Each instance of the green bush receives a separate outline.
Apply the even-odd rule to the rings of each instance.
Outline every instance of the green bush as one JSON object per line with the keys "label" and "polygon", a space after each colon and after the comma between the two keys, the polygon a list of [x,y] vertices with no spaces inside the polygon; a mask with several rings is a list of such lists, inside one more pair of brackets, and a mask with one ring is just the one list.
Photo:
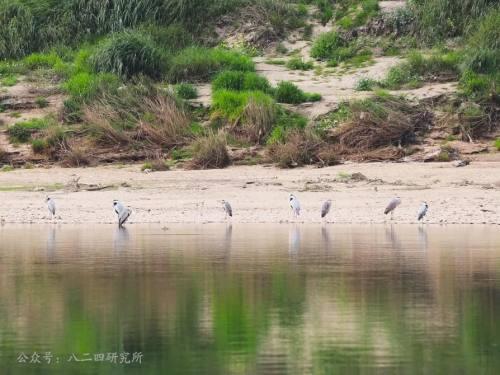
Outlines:
{"label": "green bush", "polygon": [[40,96],[35,99],[35,102],[39,108],[43,108],[47,107],[49,103],[48,102],[46,98]]}
{"label": "green bush", "polygon": [[314,68],[314,63],[311,61],[305,61],[301,58],[296,57],[292,57],[286,64],[286,67],[293,70],[310,70]]}
{"label": "green bush", "polygon": [[266,142],[269,145],[280,143],[285,143],[287,136],[290,131],[299,130],[303,130],[306,128],[308,120],[300,114],[293,112],[286,111],[281,109],[279,113],[274,127]]}
{"label": "green bush", "polygon": [[38,154],[42,153],[46,150],[48,146],[46,141],[43,139],[34,139],[31,144],[33,152]]}
{"label": "green bush", "polygon": [[371,91],[376,84],[377,86],[377,81],[374,80],[369,78],[362,78],[356,83],[355,90],[358,91]]}
{"label": "green bush", "polygon": [[339,48],[346,47],[346,43],[344,39],[335,31],[331,31],[322,34],[315,40],[311,49],[311,56],[314,58],[326,60],[335,58],[338,56],[338,52]]}
{"label": "green bush", "polygon": [[494,142],[494,146],[498,152],[499,150],[500,152],[500,138],[497,138]]}
{"label": "green bush", "polygon": [[492,9],[483,19],[479,21],[475,30],[468,39],[467,44],[467,52],[463,68],[477,73],[492,74],[500,70],[500,7]]}
{"label": "green bush", "polygon": [[118,88],[120,81],[118,77],[113,74],[105,73],[94,74],[85,72],[76,74],[63,84],[63,88],[74,98],[84,101],[90,100],[98,94],[104,91],[114,91]]}
{"label": "green bush", "polygon": [[260,91],[235,91],[222,89],[217,91],[213,94],[212,105],[212,109],[217,115],[221,115],[232,121],[242,116],[245,108],[250,100],[256,103],[266,103],[274,101],[268,95]]}
{"label": "green bush", "polygon": [[248,56],[240,54],[237,52],[221,48],[216,48],[212,49],[201,47],[196,47],[192,46],[185,49],[173,57],[170,63],[170,69],[168,74],[170,79],[177,82],[182,81],[205,81],[220,71],[224,70],[247,71],[254,71],[255,67],[253,61]]}
{"label": "green bush", "polygon": [[180,24],[173,24],[168,26],[148,25],[140,29],[147,35],[149,35],[158,47],[171,52],[176,52],[193,44],[194,40],[193,36],[185,27]]}
{"label": "green bush", "polygon": [[407,61],[396,66],[390,69],[386,78],[382,83],[383,86],[392,89],[398,89],[403,86],[412,87],[419,86],[421,82],[429,78],[434,79],[435,76],[444,75],[454,77],[459,75],[459,67],[462,56],[458,53],[454,52],[444,53],[441,54],[437,53],[427,57],[418,52],[414,52],[409,54]]}
{"label": "green bush", "polygon": [[277,86],[274,93],[275,98],[277,102],[282,103],[294,104],[298,104],[309,101],[317,101],[321,100],[321,95],[317,94],[311,94],[305,93],[293,83],[288,81],[281,81]]}
{"label": "green bush", "polygon": [[17,123],[9,127],[7,130],[10,140],[14,143],[23,143],[28,142],[33,134],[49,126],[49,121],[46,119],[34,119],[26,121]]}
{"label": "green bush", "polygon": [[228,71],[223,71],[216,76],[212,82],[212,90],[215,91],[223,89],[241,91],[252,91],[259,90],[265,92],[271,92],[271,87],[267,79],[254,72]]}
{"label": "green bush", "polygon": [[177,95],[178,96],[183,99],[194,99],[198,97],[198,92],[195,86],[192,85],[187,83],[180,83],[175,86],[175,91]]}
{"label": "green bush", "polygon": [[17,84],[18,80],[16,76],[17,75],[9,74],[0,79],[0,84],[4,86],[13,86]]}
{"label": "green bush", "polygon": [[15,2],[7,0],[0,1],[0,60],[4,59],[17,58],[21,57],[32,51],[35,47],[37,43],[37,31],[34,24],[34,18],[28,6],[25,5],[20,2]]}
{"label": "green bush", "polygon": [[22,62],[30,69],[45,68],[54,68],[58,64],[62,64],[62,60],[54,51],[49,53],[34,53],[25,57]]}
{"label": "green bush", "polygon": [[115,34],[104,40],[89,59],[90,65],[95,72],[103,72],[115,74],[124,78],[128,78],[140,74],[154,78],[159,78],[166,69],[166,65],[165,56],[159,50],[151,39],[142,33],[126,31],[121,33]]}
{"label": "green bush", "polygon": [[492,6],[498,4],[498,0],[465,0],[461,1],[451,0],[414,0],[410,5],[416,21],[416,31],[419,39],[429,43],[449,38],[463,35],[474,27],[476,20],[488,13]]}
{"label": "green bush", "polygon": [[464,95],[473,99],[481,99],[487,97],[491,93],[495,91],[497,86],[500,85],[500,74],[498,74],[493,78],[483,74],[478,74],[473,72],[469,70],[470,71],[465,71],[462,75],[459,83],[459,87],[462,91]]}

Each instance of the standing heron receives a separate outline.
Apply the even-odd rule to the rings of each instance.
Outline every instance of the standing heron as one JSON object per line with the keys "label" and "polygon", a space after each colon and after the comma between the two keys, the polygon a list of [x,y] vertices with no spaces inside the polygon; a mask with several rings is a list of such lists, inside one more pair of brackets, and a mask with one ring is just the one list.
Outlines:
{"label": "standing heron", "polygon": [[121,229],[126,222],[130,216],[132,212],[132,210],[126,207],[120,202],[114,199],[113,204],[114,210],[118,217],[118,225]]}
{"label": "standing heron", "polygon": [[47,207],[51,215],[51,217],[52,221],[55,217],[56,211],[56,207],[54,199],[50,198],[52,197],[47,196],[46,199]]}
{"label": "standing heron", "polygon": [[389,203],[386,208],[384,212],[384,214],[392,213],[391,214],[391,221],[393,218],[393,214],[395,209],[401,204],[401,200],[400,197],[394,197]]}
{"label": "standing heron", "polygon": [[422,220],[426,215],[427,213],[428,207],[429,207],[427,203],[423,201],[419,209],[418,214],[418,221]]}
{"label": "standing heron", "polygon": [[231,217],[233,216],[232,208],[229,202],[222,200],[221,203],[222,203],[225,214],[225,217],[226,221],[228,216]]}
{"label": "standing heron", "polygon": [[331,203],[332,203],[331,199],[329,199],[323,203],[321,209],[321,218],[325,218],[326,216],[329,212],[331,208]]}
{"label": "standing heron", "polygon": [[114,210],[117,215],[119,215],[121,211],[125,208],[123,204],[119,201],[117,200],[113,200],[113,204]]}
{"label": "standing heron", "polygon": [[296,218],[300,215],[300,211],[301,209],[299,200],[292,194],[290,194],[289,197],[289,203],[293,213],[294,217]]}

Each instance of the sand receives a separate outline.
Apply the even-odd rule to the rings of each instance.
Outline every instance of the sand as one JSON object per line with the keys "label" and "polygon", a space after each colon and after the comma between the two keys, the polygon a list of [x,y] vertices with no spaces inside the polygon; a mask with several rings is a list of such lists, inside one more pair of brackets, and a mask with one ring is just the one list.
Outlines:
{"label": "sand", "polygon": [[[478,162],[457,169],[450,163],[391,163],[347,164],[326,168],[303,168],[284,170],[263,166],[247,166],[231,167],[223,170],[191,171],[180,170],[148,173],[140,172],[140,165],[99,167],[82,169],[40,168],[0,173],[0,220],[4,223],[45,223],[51,221],[44,200],[47,193],[57,201],[57,223],[113,223],[116,219],[111,206],[113,199],[121,200],[134,210],[129,225],[136,223],[199,223],[222,222],[226,219],[219,200],[226,199],[232,204],[234,212],[233,222],[258,223],[272,223],[292,221],[305,222],[321,222],[319,213],[322,202],[330,197],[333,201],[333,209],[327,220],[331,223],[389,223],[391,218],[383,214],[385,206],[392,197],[399,195],[403,201],[394,214],[394,223],[416,223],[416,214],[421,201],[427,201],[430,206],[426,223],[500,224],[500,162]],[[302,205],[302,214],[298,220],[292,219],[288,204],[288,194],[295,193]],[[111,185],[107,189],[96,191],[73,191],[69,184],[78,175],[83,189],[87,184],[101,186]],[[355,180],[350,176],[359,172],[367,179]]]}

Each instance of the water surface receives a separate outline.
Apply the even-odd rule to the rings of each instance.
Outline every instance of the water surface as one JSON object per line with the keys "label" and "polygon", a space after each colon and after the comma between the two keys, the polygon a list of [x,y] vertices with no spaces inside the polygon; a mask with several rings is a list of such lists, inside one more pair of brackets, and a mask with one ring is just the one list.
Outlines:
{"label": "water surface", "polygon": [[0,374],[258,374],[409,373],[500,373],[500,226],[442,226],[232,225],[132,226],[121,231],[112,226],[0,226]]}

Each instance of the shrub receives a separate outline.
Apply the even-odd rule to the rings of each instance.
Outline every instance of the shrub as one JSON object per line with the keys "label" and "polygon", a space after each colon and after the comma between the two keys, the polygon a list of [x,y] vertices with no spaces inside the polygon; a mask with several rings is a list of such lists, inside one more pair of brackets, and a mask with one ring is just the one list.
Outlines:
{"label": "shrub", "polygon": [[28,142],[33,134],[49,126],[49,119],[33,119],[26,121],[17,123],[9,127],[7,130],[11,142],[16,143],[23,143]]}
{"label": "shrub", "polygon": [[33,152],[38,154],[43,153],[48,146],[46,141],[43,139],[34,139],[31,144]]}
{"label": "shrub", "polygon": [[420,82],[430,79],[436,79],[436,77],[442,77],[447,80],[457,78],[459,71],[459,65],[461,58],[460,54],[453,52],[441,54],[436,54],[426,57],[416,51],[408,55],[407,61],[400,64],[390,69],[386,78],[383,82],[383,86],[390,88],[397,89],[404,85],[414,87],[420,84]]}
{"label": "shrub", "polygon": [[18,80],[16,76],[11,74],[6,75],[8,76],[3,77],[0,81],[1,84],[5,86],[13,86],[17,84]]}
{"label": "shrub", "polygon": [[413,2],[411,9],[415,16],[417,33],[420,39],[426,42],[432,42],[452,37],[463,35],[470,29],[471,29],[478,18],[483,16],[490,10],[492,6],[499,2],[496,0],[466,0],[462,1],[444,0],[419,0]]}
{"label": "shrub", "polygon": [[377,83],[378,82],[374,80],[369,78],[363,78],[357,82],[355,88],[356,91],[371,91],[373,88]]}
{"label": "shrub", "polygon": [[30,52],[37,44],[37,31],[35,28],[33,15],[28,6],[20,2],[2,1],[0,4],[0,60],[4,59],[17,58],[21,57]]}
{"label": "shrub", "polygon": [[298,113],[286,111],[280,108],[277,117],[276,123],[270,135],[267,140],[267,144],[270,145],[277,143],[285,143],[288,133],[292,131],[301,130],[305,129],[307,125],[307,119],[299,114]]}
{"label": "shrub", "polygon": [[251,141],[260,143],[268,134],[271,130],[276,119],[277,112],[278,112],[276,104],[272,98],[265,96],[250,96],[242,114],[243,122],[241,128],[241,132]]}
{"label": "shrub", "polygon": [[338,49],[346,46],[346,42],[337,32],[331,31],[322,34],[315,40],[311,49],[311,56],[314,58],[326,60],[334,58],[338,55]]}
{"label": "shrub", "polygon": [[283,81],[278,84],[274,94],[277,101],[281,103],[298,104],[309,101],[317,101],[321,100],[321,95],[317,94],[311,94],[305,93],[293,83],[288,81]]}
{"label": "shrub", "polygon": [[257,90],[265,92],[271,92],[271,87],[268,81],[265,77],[260,76],[254,72],[228,71],[224,71],[217,75],[212,82],[212,90],[215,91],[223,89],[241,91],[243,90],[248,91],[253,91]]}
{"label": "shrub", "polygon": [[117,76],[109,73],[103,73],[95,74],[84,72],[76,74],[63,84],[63,88],[73,97],[83,101],[87,101],[92,99],[100,93],[105,92],[115,92],[118,88],[120,81]]}
{"label": "shrub", "polygon": [[494,77],[490,77],[486,75],[482,74],[478,74],[471,71],[467,69],[462,75],[459,82],[459,87],[465,96],[475,99],[479,99],[486,98],[490,93],[494,93],[498,85],[500,85],[500,74],[498,74]]}
{"label": "shrub", "polygon": [[89,58],[89,62],[94,71],[112,73],[125,78],[129,78],[136,75],[141,74],[154,78],[159,78],[165,69],[165,57],[160,52],[150,38],[145,35],[138,32],[125,31],[111,36],[102,42],[91,57]]}
{"label": "shrub", "polygon": [[237,52],[221,48],[210,49],[202,47],[188,47],[172,58],[170,65],[169,75],[170,79],[177,82],[182,81],[203,81],[208,79],[221,70],[250,71],[254,71],[254,63],[248,56],[237,53]]}
{"label": "shrub", "polygon": [[276,163],[281,168],[290,168],[312,163],[315,159],[315,152],[321,142],[310,132],[302,131],[293,131],[288,134],[287,135],[285,143],[274,143],[268,146],[268,154],[271,160]]}
{"label": "shrub", "polygon": [[40,96],[35,99],[35,102],[39,108],[43,108],[47,107],[49,103],[48,103],[47,99],[41,96]]}
{"label": "shrub", "polygon": [[314,65],[312,61],[305,61],[301,58],[296,57],[293,57],[286,63],[286,67],[293,70],[310,70],[314,68]]}
{"label": "shrub", "polygon": [[194,99],[198,97],[198,92],[195,86],[192,85],[187,83],[182,83],[175,86],[175,91],[176,93],[180,98],[189,100],[190,99]]}
{"label": "shrub", "polygon": [[150,36],[157,46],[170,52],[175,52],[193,44],[194,40],[193,36],[185,27],[180,24],[173,24],[168,26],[148,25],[142,28],[143,33]]}
{"label": "shrub", "polygon": [[164,148],[170,148],[184,143],[189,135],[190,119],[183,105],[177,101],[173,95],[147,82],[144,82],[128,86],[116,93],[103,96],[84,108],[84,118],[87,128],[99,143],[106,144],[120,144],[136,148],[141,146],[148,147],[154,145]]}
{"label": "shrub", "polygon": [[499,150],[500,152],[500,138],[497,138],[494,142],[494,146],[498,152]]}
{"label": "shrub", "polygon": [[212,133],[205,137],[199,138],[192,144],[193,154],[193,158],[191,162],[190,167],[194,169],[200,169],[223,168],[230,164],[230,159],[227,151],[225,135],[222,133],[218,134]]}
{"label": "shrub", "polygon": [[22,62],[30,69],[45,68],[54,68],[55,65],[62,63],[62,59],[54,52],[48,53],[34,53],[25,57]]}
{"label": "shrub", "polygon": [[251,100],[258,103],[268,103],[273,100],[264,93],[260,91],[243,91],[219,90],[213,94],[212,103],[212,109],[215,114],[225,117],[231,121],[235,121],[242,116],[246,106]]}

